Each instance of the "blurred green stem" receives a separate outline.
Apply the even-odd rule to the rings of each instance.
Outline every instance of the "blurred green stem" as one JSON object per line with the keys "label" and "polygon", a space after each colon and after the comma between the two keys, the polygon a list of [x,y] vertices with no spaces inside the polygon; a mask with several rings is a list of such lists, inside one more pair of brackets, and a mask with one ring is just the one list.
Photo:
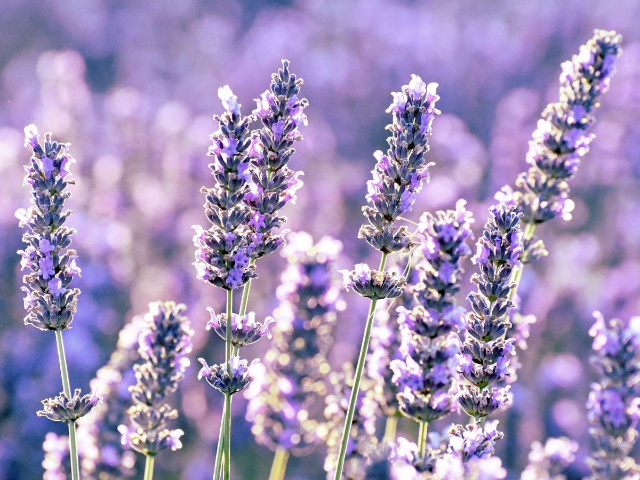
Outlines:
{"label": "blurred green stem", "polygon": [[383,438],[383,442],[387,442],[391,443],[394,442],[396,436],[398,421],[398,417],[395,415],[391,415],[386,418],[385,430]]}
{"label": "blurred green stem", "polygon": [[274,458],[269,478],[269,480],[284,480],[285,473],[289,456],[289,453],[286,449],[279,447],[276,452]]}
{"label": "blurred green stem", "polygon": [[146,455],[145,469],[144,474],[144,480],[152,480],[153,476],[155,457],[150,455]]}
{"label": "blurred green stem", "polygon": [[424,459],[426,452],[426,448],[428,436],[428,422],[421,421],[419,425],[419,432],[418,441],[419,455],[421,459]]}

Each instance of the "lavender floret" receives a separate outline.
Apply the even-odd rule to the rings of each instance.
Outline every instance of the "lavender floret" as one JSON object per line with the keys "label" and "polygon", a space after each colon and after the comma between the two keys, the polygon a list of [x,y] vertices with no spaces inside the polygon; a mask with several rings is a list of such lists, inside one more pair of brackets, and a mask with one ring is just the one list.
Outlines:
{"label": "lavender floret", "polygon": [[122,435],[122,443],[143,454],[153,456],[162,450],[168,448],[175,450],[182,448],[180,438],[184,432],[179,429],[169,429],[168,421],[177,418],[177,411],[165,402],[166,397],[177,390],[179,382],[184,378],[184,373],[189,364],[187,354],[191,351],[193,333],[188,320],[183,314],[186,306],[172,302],[156,302],[150,304],[149,312],[144,316],[144,325],[139,337],[139,352],[142,362],[134,366],[136,384],[129,388],[134,404],[128,410],[131,426],[121,425],[118,429]]}
{"label": "lavender floret", "polygon": [[52,398],[43,400],[43,410],[37,412],[37,416],[43,416],[53,421],[70,422],[74,422],[89,413],[91,409],[101,402],[101,398],[94,393],[81,396],[81,389],[76,389],[72,397],[68,398],[64,393]]}
{"label": "lavender floret", "polygon": [[487,421],[483,426],[478,423],[465,426],[459,425],[452,426],[449,431],[450,436],[449,443],[449,452],[465,462],[474,459],[481,459],[489,457],[495,452],[495,445],[496,441],[502,438],[503,434],[497,430],[498,420]]}
{"label": "lavender floret", "polygon": [[568,438],[564,437],[558,438],[549,438],[544,445],[537,441],[533,443],[529,455],[529,463],[521,475],[520,480],[566,480],[565,476],[560,473],[575,461],[575,454],[578,449],[578,445]]}
{"label": "lavender floret", "polygon": [[367,206],[363,207],[363,213],[369,223],[362,226],[359,232],[359,237],[364,239],[374,248],[384,253],[389,253],[406,250],[413,244],[405,227],[396,225],[399,216],[411,210],[424,181],[428,181],[429,177],[428,169],[433,163],[427,163],[425,156],[429,149],[428,137],[431,133],[431,124],[436,115],[440,113],[434,106],[439,98],[436,94],[437,83],[425,84],[418,75],[412,75],[411,83],[402,87],[402,92],[393,93],[393,102],[387,111],[393,114],[393,123],[386,128],[392,133],[387,140],[389,147],[386,154],[380,151],[375,152],[376,166],[372,172],[374,178],[368,182]]}
{"label": "lavender floret", "polygon": [[591,386],[591,391],[587,405],[589,421],[591,425],[590,432],[594,442],[594,450],[588,462],[592,472],[589,480],[619,480],[631,478],[640,475],[640,468],[630,456],[637,436],[638,423],[640,419],[640,317],[635,317],[630,320],[628,325],[617,319],[606,321],[599,312],[594,312],[595,322],[589,333],[594,338],[592,362],[600,372],[601,378]]}
{"label": "lavender floret", "polygon": [[344,270],[340,272],[343,276],[344,280],[344,287],[347,291],[352,290],[364,297],[374,300],[380,300],[388,298],[395,298],[402,295],[407,280],[402,276],[394,272],[382,272],[375,270],[371,270],[366,264],[362,263],[356,265],[354,271]]}
{"label": "lavender floret", "polygon": [[20,226],[26,230],[22,238],[27,248],[18,252],[21,256],[21,268],[30,272],[23,277],[26,286],[21,288],[25,292],[24,305],[28,313],[24,320],[26,325],[31,325],[41,330],[62,330],[70,327],[76,311],[79,289],[70,287],[73,278],[82,272],[76,263],[77,256],[75,250],[68,248],[76,231],[64,225],[71,212],[63,209],[65,202],[71,195],[66,186],[74,183],[69,174],[69,166],[75,161],[69,153],[70,145],[54,141],[50,132],[44,135],[44,144],[40,144],[38,132],[35,125],[29,125],[25,130],[25,145],[31,148],[33,152],[30,166],[26,167],[25,185],[30,185],[32,193],[31,206],[27,209],[19,209],[16,213]]}
{"label": "lavender floret", "polygon": [[[256,321],[254,312],[250,312],[242,316],[233,313],[231,327],[232,331],[231,336],[231,344],[237,347],[241,347],[255,343],[264,336],[271,338],[271,334],[269,330],[269,325],[275,321],[272,317],[267,317],[263,323]],[[207,308],[211,317],[206,326],[207,330],[212,329],[218,334],[220,338],[226,339],[226,331],[227,325],[226,318],[226,314],[216,314],[211,307]]]}
{"label": "lavender floret", "polygon": [[250,366],[246,359],[241,359],[238,355],[230,359],[228,369],[226,364],[217,364],[210,367],[203,358],[198,359],[202,366],[198,376],[199,380],[204,378],[209,385],[226,395],[231,395],[241,391],[252,381],[251,369],[257,360],[254,360]]}
{"label": "lavender floret", "polygon": [[281,305],[273,312],[276,319],[272,346],[265,355],[265,361],[255,367],[260,369],[251,385],[245,391],[245,396],[249,401],[246,418],[252,423],[252,430],[257,442],[275,451],[280,448],[299,456],[309,453],[323,439],[319,432],[322,401],[324,386],[324,376],[331,370],[326,357],[333,341],[331,332],[336,320],[337,303],[339,299],[339,286],[332,275],[335,261],[342,248],[341,243],[326,236],[315,244],[309,234],[302,232],[289,235],[287,244],[281,254],[289,260],[289,266],[282,275],[282,282],[276,291]]}
{"label": "lavender floret", "polygon": [[277,213],[288,203],[296,202],[296,191],[304,184],[300,179],[304,172],[291,170],[288,165],[295,151],[293,144],[303,139],[298,127],[307,125],[307,118],[304,111],[309,102],[304,98],[299,98],[300,90],[303,80],[290,72],[288,60],[282,60],[282,68],[273,74],[270,87],[256,101],[258,106],[252,113],[262,121],[263,128],[253,133],[248,152],[251,162],[249,170],[252,182],[249,191],[242,197],[250,209],[250,219],[248,223],[253,238],[251,256],[253,260],[275,252],[284,242],[284,232],[274,235],[273,230],[282,226],[287,219]]}

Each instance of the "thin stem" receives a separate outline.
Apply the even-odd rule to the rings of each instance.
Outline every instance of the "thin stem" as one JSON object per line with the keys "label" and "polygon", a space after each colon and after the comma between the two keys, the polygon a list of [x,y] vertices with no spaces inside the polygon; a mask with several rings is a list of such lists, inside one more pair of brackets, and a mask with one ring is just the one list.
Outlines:
{"label": "thin stem", "polygon": [[[340,446],[337,465],[335,473],[334,480],[340,480],[342,475],[346,453],[347,445],[351,430],[354,413],[365,363],[370,341],[371,333],[375,315],[377,300],[372,299],[371,301],[361,347],[357,364],[347,412]],[[387,253],[383,253],[378,271],[382,272],[386,266]]]}
{"label": "thin stem", "polygon": [[150,455],[146,455],[145,469],[144,474],[143,480],[152,480],[153,476],[155,457]]}
{"label": "thin stem", "polygon": [[[516,297],[518,287],[522,276],[524,265],[520,265],[522,266],[515,268],[512,274],[512,282],[515,283],[515,287],[509,292],[508,300],[513,301]],[[528,223],[525,228],[523,239],[524,241],[531,239],[535,230],[535,224],[531,223]]]}
{"label": "thin stem", "polygon": [[216,454],[216,460],[213,478],[213,480],[220,480],[221,469],[224,455],[225,436],[226,428],[225,430],[226,420],[226,401],[223,408],[222,419],[220,429],[218,442]]}
{"label": "thin stem", "polygon": [[[68,371],[64,346],[61,330],[55,330],[56,342],[62,381],[63,391],[68,400],[72,398]],[[75,422],[69,422],[69,445],[71,469],[71,474],[72,480],[80,480],[79,467]]]}
{"label": "thin stem", "polygon": [[279,447],[276,451],[273,462],[269,478],[269,480],[284,480],[289,454],[288,450],[281,447]]}
{"label": "thin stem", "polygon": [[225,442],[224,446],[225,450],[224,475],[224,480],[230,480],[230,462],[231,454],[230,443],[231,421],[231,395],[226,393],[225,398],[225,411],[226,415],[225,430]]}
{"label": "thin stem", "polygon": [[387,416],[385,427],[385,430],[383,438],[383,442],[393,443],[395,440],[397,429],[398,421],[398,417],[394,415],[390,416]]}
{"label": "thin stem", "polygon": [[426,448],[428,436],[427,434],[428,430],[428,422],[421,421],[419,427],[419,437],[418,439],[419,455],[421,459],[424,459],[426,452]]}

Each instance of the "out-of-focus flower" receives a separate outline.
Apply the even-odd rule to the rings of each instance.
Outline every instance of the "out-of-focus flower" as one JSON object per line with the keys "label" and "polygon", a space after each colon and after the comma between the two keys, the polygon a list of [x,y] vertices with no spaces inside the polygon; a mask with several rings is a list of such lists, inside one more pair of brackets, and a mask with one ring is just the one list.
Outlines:
{"label": "out-of-focus flower", "polygon": [[184,431],[178,429],[169,429],[168,421],[177,418],[178,412],[165,402],[166,397],[177,390],[179,382],[184,378],[184,373],[189,364],[187,355],[191,350],[193,333],[188,320],[183,314],[186,306],[172,302],[156,302],[150,304],[149,311],[144,317],[143,327],[140,333],[138,350],[141,362],[134,366],[136,383],[129,388],[134,404],[128,410],[131,426],[123,424],[118,429],[122,435],[122,444],[146,455],[155,455],[163,449],[169,448],[176,450],[182,447],[180,439]]}
{"label": "out-of-focus flower", "polygon": [[322,438],[318,416],[321,411],[324,377],[330,370],[326,357],[332,344],[331,330],[335,322],[339,287],[332,276],[334,264],[341,249],[341,243],[325,236],[316,244],[308,233],[301,232],[288,235],[288,243],[281,253],[289,260],[289,266],[282,275],[282,283],[277,291],[280,304],[274,313],[275,322],[273,345],[266,354],[263,368],[245,392],[245,396],[249,401],[246,418],[252,423],[252,430],[257,441],[275,451],[280,448],[296,455],[307,454]]}
{"label": "out-of-focus flower", "polygon": [[592,471],[591,480],[619,479],[635,478],[640,475],[640,468],[631,456],[631,452],[637,437],[637,430],[640,419],[640,317],[633,317],[626,326],[620,319],[605,320],[600,312],[594,312],[595,322],[589,333],[594,338],[592,362],[597,368],[601,376],[598,382],[593,383],[587,404],[589,421],[591,425],[590,432],[594,442],[594,449],[588,463]]}
{"label": "out-of-focus flower", "polygon": [[544,445],[537,441],[532,444],[529,456],[529,463],[521,475],[520,480],[565,480],[565,476],[560,473],[575,460],[575,454],[578,449],[577,443],[565,437],[558,438],[549,438]]}

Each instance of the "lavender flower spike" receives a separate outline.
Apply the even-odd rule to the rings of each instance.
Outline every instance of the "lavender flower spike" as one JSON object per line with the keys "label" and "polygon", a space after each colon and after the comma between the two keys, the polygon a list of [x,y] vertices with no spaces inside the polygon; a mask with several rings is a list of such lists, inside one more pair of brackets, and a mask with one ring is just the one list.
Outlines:
{"label": "lavender flower spike", "polygon": [[205,213],[211,225],[208,231],[199,226],[194,226],[196,233],[193,239],[196,247],[195,263],[198,278],[206,282],[227,290],[232,290],[241,286],[256,275],[250,257],[256,245],[249,229],[250,209],[242,200],[248,192],[251,179],[249,153],[251,142],[249,135],[249,125],[253,119],[252,115],[242,118],[236,96],[226,87],[219,89],[219,96],[226,110],[220,117],[213,117],[219,124],[219,129],[211,135],[213,145],[209,149],[208,155],[214,157],[214,162],[209,165],[216,184],[211,188],[202,188],[202,192],[206,194]]}
{"label": "lavender flower spike", "polygon": [[21,256],[21,268],[29,272],[24,277],[24,305],[27,312],[24,322],[41,330],[55,332],[63,390],[60,396],[43,401],[45,408],[39,414],[54,420],[67,422],[69,430],[69,450],[72,480],[79,480],[79,468],[75,421],[86,411],[80,405],[85,403],[85,398],[91,399],[86,405],[87,411],[100,400],[96,397],[81,397],[79,389],[72,396],[62,335],[63,330],[69,328],[73,320],[80,291],[76,288],[70,288],[73,278],[81,272],[76,263],[76,252],[68,248],[76,231],[64,225],[71,212],[64,209],[66,201],[71,195],[66,186],[74,183],[69,174],[69,168],[74,159],[69,153],[70,145],[54,141],[50,132],[44,135],[44,145],[40,143],[37,128],[32,124],[25,128],[25,147],[30,147],[33,153],[30,165],[26,168],[25,185],[29,185],[32,193],[31,206],[27,209],[19,209],[16,213],[20,226],[26,230],[22,238],[27,248],[18,252]]}
{"label": "lavender flower spike", "polygon": [[282,226],[287,219],[277,213],[288,203],[296,202],[296,192],[303,184],[299,177],[304,173],[290,169],[288,165],[295,151],[293,144],[303,139],[298,127],[307,125],[307,118],[304,111],[309,102],[304,98],[299,98],[300,88],[304,81],[289,71],[289,60],[282,60],[282,68],[272,75],[271,85],[256,101],[258,106],[252,113],[262,121],[263,128],[253,133],[249,153],[251,160],[250,172],[252,181],[250,191],[244,195],[244,200],[251,210],[249,225],[253,238],[252,261],[272,253],[284,243],[284,233],[274,234],[273,230]]}
{"label": "lavender flower spike", "polygon": [[177,418],[177,411],[165,402],[166,397],[177,390],[179,382],[184,378],[184,373],[189,364],[187,354],[191,351],[193,333],[188,320],[183,314],[186,306],[172,302],[157,302],[149,304],[149,312],[143,317],[143,326],[139,338],[139,351],[141,362],[135,365],[136,384],[129,388],[132,395],[133,404],[128,410],[130,425],[121,425],[118,429],[122,435],[122,443],[146,456],[146,479],[152,479],[154,458],[162,450],[170,448],[174,451],[183,447],[180,438],[183,434],[182,430],[169,428],[168,421]]}
{"label": "lavender flower spike", "polygon": [[617,319],[606,321],[599,312],[594,312],[595,322],[589,333],[594,338],[592,362],[597,368],[601,376],[600,380],[592,384],[588,402],[588,418],[591,425],[590,433],[594,441],[594,449],[588,463],[592,473],[588,480],[625,480],[640,477],[640,468],[630,455],[637,437],[638,423],[640,419],[640,317],[633,317],[627,325]]}
{"label": "lavender flower spike", "polygon": [[394,298],[401,295],[406,285],[406,278],[384,272],[388,254],[408,250],[415,244],[405,227],[397,225],[400,215],[410,211],[423,184],[429,177],[428,169],[432,164],[426,162],[425,155],[429,149],[428,140],[433,119],[440,113],[434,106],[439,98],[436,94],[437,83],[425,84],[417,75],[412,75],[411,83],[402,87],[402,92],[392,93],[393,101],[387,111],[393,114],[393,123],[387,127],[391,134],[387,141],[389,148],[385,155],[380,151],[374,153],[377,162],[373,172],[373,179],[368,182],[367,206],[363,206],[363,213],[368,222],[360,228],[359,237],[364,239],[373,247],[381,252],[382,256],[378,270],[372,270],[362,263],[354,270],[345,274],[345,288],[354,290],[371,301],[354,378],[354,383],[347,411],[334,479],[340,480],[347,450],[348,439],[369,345],[377,301],[386,298]]}
{"label": "lavender flower spike", "polygon": [[20,226],[26,229],[23,238],[26,248],[18,252],[21,256],[21,268],[30,272],[24,276],[25,287],[21,288],[25,292],[24,305],[28,312],[24,323],[44,331],[49,330],[57,331],[69,328],[76,311],[77,299],[80,292],[77,288],[69,288],[74,276],[81,274],[76,262],[76,252],[68,248],[76,231],[64,225],[71,212],[64,210],[65,202],[71,195],[66,186],[74,183],[69,174],[69,165],[75,161],[69,153],[70,144],[64,144],[54,141],[50,133],[45,134],[44,146],[40,144],[37,130],[34,125],[29,125],[25,130],[25,146],[29,146],[33,151],[30,166],[26,167],[25,185],[30,185],[32,194],[31,207],[27,209],[19,209],[16,213]]}
{"label": "lavender flower spike", "polygon": [[472,235],[470,226],[473,220],[464,207],[465,201],[460,200],[455,210],[423,215],[419,227],[420,244],[418,250],[420,257],[417,268],[420,280],[413,290],[416,305],[412,310],[402,307],[398,308],[400,328],[402,339],[400,350],[402,358],[390,363],[394,374],[393,380],[398,388],[398,400],[403,414],[421,423],[427,423],[448,415],[456,407],[453,392],[458,366],[458,356],[461,347],[458,334],[464,327],[464,309],[456,305],[455,294],[459,291],[462,271],[461,262],[472,252],[466,242]]}
{"label": "lavender flower spike", "polygon": [[[261,370],[244,394],[249,401],[246,417],[252,424],[252,431],[258,443],[266,446],[286,460],[288,455],[300,456],[308,454],[323,439],[318,432],[324,386],[324,377],[330,368],[326,357],[332,344],[331,332],[336,320],[339,296],[339,284],[333,276],[334,265],[343,245],[336,240],[326,237],[315,243],[307,232],[291,233],[281,255],[288,259],[289,265],[281,277],[282,281],[276,292],[280,303],[273,316],[277,319],[272,346],[266,354]],[[274,459],[274,467],[279,465]]]}

